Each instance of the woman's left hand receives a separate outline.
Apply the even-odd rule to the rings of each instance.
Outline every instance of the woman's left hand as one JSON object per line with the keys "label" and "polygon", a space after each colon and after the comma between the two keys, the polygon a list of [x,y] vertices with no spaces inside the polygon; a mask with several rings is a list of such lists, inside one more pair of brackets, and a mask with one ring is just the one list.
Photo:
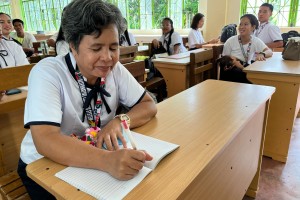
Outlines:
{"label": "woman's left hand", "polygon": [[256,61],[262,61],[266,60],[264,55],[262,54],[257,54],[256,59]]}
{"label": "woman's left hand", "polygon": [[123,136],[121,128],[120,120],[117,118],[116,118],[112,120],[98,133],[97,143],[97,147],[102,148],[104,142],[107,148],[107,149],[111,151],[119,149],[118,138],[120,139],[125,149],[127,146],[125,138]]}

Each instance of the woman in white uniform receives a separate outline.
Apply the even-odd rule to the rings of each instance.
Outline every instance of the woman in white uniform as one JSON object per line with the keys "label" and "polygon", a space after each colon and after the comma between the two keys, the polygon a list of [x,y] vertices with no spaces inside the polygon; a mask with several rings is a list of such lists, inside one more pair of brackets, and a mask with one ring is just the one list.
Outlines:
{"label": "woman in white uniform", "polygon": [[206,43],[202,35],[202,34],[199,29],[200,29],[203,27],[204,23],[204,15],[200,13],[197,13],[193,18],[191,25],[191,29],[188,35],[189,50],[193,50],[195,49],[202,48],[202,45],[209,44],[213,44],[218,42],[218,39],[213,39],[207,42]]}
{"label": "woman in white uniform", "polygon": [[[32,69],[29,78],[28,94],[25,109],[24,121],[26,128],[30,128],[22,142],[18,172],[29,194],[32,199],[54,199],[53,196],[29,178],[26,173],[26,165],[44,156],[60,164],[85,168],[91,168],[103,171],[120,180],[130,180],[142,169],[144,162],[152,159],[151,155],[143,151],[127,148],[127,143],[122,134],[120,123],[122,119],[133,128],[140,126],[148,122],[156,114],[157,109],[152,99],[124,66],[119,61],[119,35],[124,29],[121,12],[114,5],[98,0],[75,0],[66,6],[62,20],[62,29],[65,39],[69,44],[71,52],[64,56],[49,57],[42,60]],[[96,142],[89,145],[77,138],[81,139],[92,130],[97,131]],[[117,108],[120,103],[132,109],[126,114],[115,115]],[[124,149],[119,148],[119,142],[123,143]],[[107,150],[102,149],[105,143]]]}
{"label": "woman in white uniform", "polygon": [[230,56],[232,60],[232,66],[228,67],[225,71],[221,68],[221,76],[223,80],[227,80],[237,82],[243,82],[248,83],[250,82],[246,79],[246,75],[243,71],[244,67],[246,67],[253,62],[257,60],[262,61],[266,58],[271,57],[273,53],[272,52],[263,41],[253,35],[253,32],[257,29],[258,25],[258,20],[254,15],[250,14],[244,14],[240,19],[240,23],[238,29],[239,35],[231,37],[225,42],[222,55],[225,56]]}
{"label": "woman in white uniform", "polygon": [[173,21],[169,18],[164,18],[162,21],[162,36],[158,39],[160,40],[154,39],[152,42],[152,43],[154,50],[159,49],[162,47],[169,55],[177,54],[180,53],[185,52],[188,50],[184,47],[183,43],[182,38],[179,33],[175,32],[173,26]]}
{"label": "woman in white uniform", "polygon": [[23,50],[22,47],[15,42],[11,39],[10,40],[9,33],[11,32],[12,26],[12,22],[10,16],[4,13],[0,13],[0,68],[4,68],[17,66],[29,64],[28,60],[26,59],[26,55]]}

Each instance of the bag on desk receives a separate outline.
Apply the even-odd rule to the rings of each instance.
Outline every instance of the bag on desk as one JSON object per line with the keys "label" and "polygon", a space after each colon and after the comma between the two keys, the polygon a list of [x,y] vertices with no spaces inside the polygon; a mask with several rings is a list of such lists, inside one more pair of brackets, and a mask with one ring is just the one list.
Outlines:
{"label": "bag on desk", "polygon": [[300,37],[291,37],[293,38],[289,38],[288,42],[284,48],[283,52],[282,53],[282,58],[286,60],[300,60]]}

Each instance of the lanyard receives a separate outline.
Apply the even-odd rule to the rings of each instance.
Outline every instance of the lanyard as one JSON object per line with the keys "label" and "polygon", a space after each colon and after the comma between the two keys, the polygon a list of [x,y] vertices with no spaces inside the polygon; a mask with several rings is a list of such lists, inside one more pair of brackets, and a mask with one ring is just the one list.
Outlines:
{"label": "lanyard", "polygon": [[251,45],[252,41],[251,43],[252,38],[251,38],[247,48],[247,54],[245,51],[243,47],[242,40],[241,42],[241,37],[239,36],[238,38],[241,50],[245,59],[245,62],[248,63],[249,53],[250,53]]}
{"label": "lanyard", "polygon": [[[106,79],[104,78],[97,78],[96,83],[92,89],[89,93],[87,92],[86,83],[83,78],[83,76],[80,72],[79,70],[75,71],[70,58],[70,53],[65,56],[66,63],[68,67],[70,72],[78,84],[82,99],[83,103],[83,110],[82,121],[84,121],[84,116],[86,115],[88,122],[90,127],[100,127],[101,125],[101,118],[100,120],[102,104],[105,106],[107,113],[111,113],[111,110],[105,99],[104,95],[110,98],[110,94],[104,89],[105,87],[105,83]],[[93,110],[91,106],[91,101],[93,97],[94,99],[95,105]]]}
{"label": "lanyard", "polygon": [[[87,98],[88,95],[84,80],[82,75],[78,69],[75,73],[76,78],[80,91],[83,103],[83,108],[85,112],[83,112],[83,118],[85,113],[90,127],[96,127],[99,123],[99,127],[101,124],[100,118],[101,112],[102,103],[101,99],[100,92],[96,92],[96,98],[93,99],[97,99],[96,100],[94,108],[94,112],[89,101]],[[101,80],[100,82],[100,78],[98,78],[94,87],[100,87],[104,88],[105,86],[105,78],[101,78]]]}
{"label": "lanyard", "polygon": [[259,25],[259,29],[256,31],[255,35],[256,37],[261,33],[264,28],[269,22],[265,23],[264,25],[260,26]]}
{"label": "lanyard", "polygon": [[[8,52],[5,50],[0,50],[0,56],[3,60],[6,66],[7,66],[7,63],[4,57],[4,56],[8,56]],[[2,68],[1,64],[0,63],[0,68]]]}

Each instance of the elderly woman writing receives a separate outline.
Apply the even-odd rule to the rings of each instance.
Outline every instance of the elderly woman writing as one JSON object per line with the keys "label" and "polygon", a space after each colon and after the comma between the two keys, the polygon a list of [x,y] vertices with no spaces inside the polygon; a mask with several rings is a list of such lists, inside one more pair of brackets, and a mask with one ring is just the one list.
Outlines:
{"label": "elderly woman writing", "polygon": [[[53,196],[27,177],[25,169],[26,165],[44,156],[63,165],[97,169],[107,172],[117,179],[126,180],[133,178],[143,166],[144,162],[153,158],[146,152],[128,148],[120,126],[120,120],[126,120],[132,128],[140,126],[148,122],[156,114],[157,109],[152,99],[119,61],[119,37],[124,29],[122,15],[116,6],[99,0],[74,0],[65,8],[61,26],[65,39],[69,44],[71,52],[66,55],[43,59],[32,70],[29,77],[29,84],[28,95],[25,107],[25,127],[30,128],[22,142],[18,172],[32,199],[53,199]],[[70,136],[83,137],[86,131],[95,129],[98,133],[96,146],[89,145]],[[128,113],[115,116],[119,102],[131,108]],[[124,148],[119,149],[118,140],[122,142]],[[101,149],[104,143],[108,150]]]}

